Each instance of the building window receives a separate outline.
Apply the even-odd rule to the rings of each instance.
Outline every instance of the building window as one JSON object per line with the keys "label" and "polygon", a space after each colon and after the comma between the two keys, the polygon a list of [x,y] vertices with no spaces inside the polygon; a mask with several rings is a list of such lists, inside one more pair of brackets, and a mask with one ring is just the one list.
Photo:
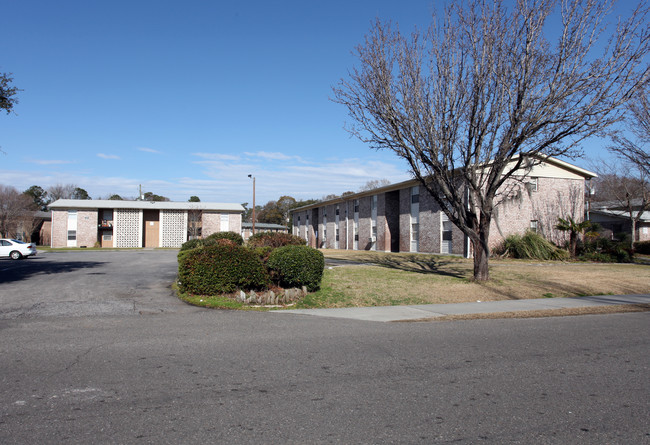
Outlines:
{"label": "building window", "polygon": [[338,216],[340,212],[339,207],[338,205],[336,208],[336,215]]}
{"label": "building window", "polygon": [[112,234],[103,234],[102,237],[103,240],[106,241],[112,241]]}
{"label": "building window", "polygon": [[354,213],[359,213],[359,200],[355,200],[354,203]]}
{"label": "building window", "polygon": [[531,177],[528,182],[528,186],[530,191],[533,192],[537,192],[538,190],[538,178],[536,177]]}
{"label": "building window", "polygon": [[418,188],[417,186],[412,188],[411,199],[411,203],[414,204],[419,203],[419,186]]}
{"label": "building window", "polygon": [[412,223],[411,225],[412,229],[411,233],[412,237],[412,241],[417,242],[419,239],[419,224],[417,223]]}
{"label": "building window", "polygon": [[69,241],[73,241],[76,240],[76,230],[68,230],[67,234],[67,238]]}
{"label": "building window", "polygon": [[538,229],[538,220],[531,220],[530,223],[530,230],[536,233],[537,233]]}

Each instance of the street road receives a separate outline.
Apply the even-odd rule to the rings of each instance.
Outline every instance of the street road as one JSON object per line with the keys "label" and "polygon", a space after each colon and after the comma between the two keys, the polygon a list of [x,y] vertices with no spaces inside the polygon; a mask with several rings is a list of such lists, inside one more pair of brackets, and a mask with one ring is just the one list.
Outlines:
{"label": "street road", "polygon": [[[88,263],[71,268],[48,266],[49,272],[22,273],[22,278],[0,282],[0,443],[449,443],[650,443],[649,313],[551,318],[414,323],[384,323],[267,313],[201,310],[175,302],[167,283],[158,283],[153,274],[173,282],[175,252],[148,251],[144,252],[92,252],[44,254],[42,261]],[[113,274],[111,280],[101,274],[93,291],[86,291],[89,305],[72,290],[59,297],[47,290],[49,284],[80,283],[88,273]],[[139,288],[118,273],[140,280],[132,269],[137,262],[154,265]],[[20,307],[14,291],[30,289],[29,302]],[[72,300],[85,308],[67,315],[61,312]],[[0,260],[0,267],[29,267],[31,259],[14,266]],[[51,310],[33,308],[40,298],[43,304]],[[129,300],[131,311],[117,303]],[[102,307],[101,296],[114,303]],[[42,281],[40,293],[31,281]],[[121,291],[115,281],[125,283]]]}

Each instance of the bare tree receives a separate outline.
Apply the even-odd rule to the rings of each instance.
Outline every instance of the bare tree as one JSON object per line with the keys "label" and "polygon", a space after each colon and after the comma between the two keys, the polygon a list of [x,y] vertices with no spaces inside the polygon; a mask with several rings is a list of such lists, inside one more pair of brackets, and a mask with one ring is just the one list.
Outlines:
{"label": "bare tree", "polygon": [[642,173],[646,177],[650,176],[650,152],[648,148],[650,144],[650,103],[647,96],[647,87],[637,93],[628,104],[626,120],[626,128],[631,137],[624,136],[620,133],[615,134],[612,139],[615,144],[607,148],[619,158],[637,167]]}
{"label": "bare tree", "polygon": [[202,234],[202,211],[198,208],[192,207],[188,212],[188,233],[189,239],[194,239],[201,238]]}
{"label": "bare tree", "polygon": [[74,184],[57,184],[52,186],[48,189],[47,193],[52,201],[55,201],[59,199],[72,199],[76,188],[79,188]]}
{"label": "bare tree", "polygon": [[0,236],[13,238],[18,237],[24,232],[29,236],[34,226],[34,216],[37,208],[33,201],[29,196],[19,192],[14,187],[8,186],[0,185]]}
{"label": "bare tree", "polygon": [[[614,166],[604,163],[598,170],[599,176],[593,180],[593,186],[596,192],[595,198],[599,201],[606,202],[608,208],[624,210],[631,223],[631,237],[632,243],[637,242],[636,228],[645,211],[650,210],[650,180],[643,167],[636,163],[627,162],[622,166]],[[628,175],[620,174],[621,171],[625,171]],[[633,174],[636,169],[637,175]]]}
{"label": "bare tree", "polygon": [[378,180],[373,180],[367,181],[364,185],[360,187],[358,191],[360,192],[374,189],[390,185],[390,181],[387,179],[380,179]]}
{"label": "bare tree", "polygon": [[[649,45],[647,8],[639,6],[630,18],[619,22],[606,43],[601,41],[612,2],[596,0],[518,0],[509,12],[500,1],[469,0],[448,6],[442,19],[435,18],[428,32],[415,31],[406,35],[378,20],[357,50],[360,65],[334,88],[335,101],[346,106],[355,124],[349,130],[373,148],[390,150],[409,163],[412,174],[435,199],[449,218],[471,241],[474,257],[474,279],[489,280],[488,266],[490,223],[502,186],[515,176],[524,177],[527,168],[549,156],[579,155],[578,144],[586,138],[600,133],[622,117],[621,107],[647,78],[649,69],[646,60]],[[558,5],[561,19],[560,28],[553,36],[553,42],[544,35],[545,24]]]}

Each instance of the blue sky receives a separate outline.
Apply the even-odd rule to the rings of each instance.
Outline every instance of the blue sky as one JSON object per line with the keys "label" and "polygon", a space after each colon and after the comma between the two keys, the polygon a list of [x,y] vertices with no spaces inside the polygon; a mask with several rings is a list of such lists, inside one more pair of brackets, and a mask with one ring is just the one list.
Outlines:
{"label": "blue sky", "polygon": [[[13,186],[22,191],[35,184],[45,188],[55,184],[73,183],[87,190],[95,200],[116,193],[129,198],[137,195],[138,187],[182,202],[195,194],[203,201],[252,203],[252,183],[247,174],[257,177],[257,204],[288,194],[302,200],[357,189],[369,180],[386,178],[394,183],[409,178],[406,164],[390,153],[374,151],[342,129],[348,116],[344,107],[330,101],[332,87],[356,63],[351,50],[360,43],[375,17],[397,21],[403,30],[428,23],[433,6],[441,2],[370,0],[348,1],[170,1],[164,0],[62,1],[0,0],[3,17],[0,72],[13,72],[15,86],[22,88],[14,114],[0,116],[0,183]],[[584,159],[575,163],[588,168]]]}

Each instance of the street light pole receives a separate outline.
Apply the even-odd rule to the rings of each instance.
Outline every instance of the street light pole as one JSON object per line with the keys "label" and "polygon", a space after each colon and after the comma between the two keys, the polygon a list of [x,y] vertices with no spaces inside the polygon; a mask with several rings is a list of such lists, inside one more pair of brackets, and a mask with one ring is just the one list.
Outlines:
{"label": "street light pole", "polygon": [[248,177],[253,179],[253,197],[252,218],[252,229],[251,234],[254,235],[255,233],[255,227],[256,213],[255,206],[256,208],[255,197],[255,181],[256,181],[255,177],[250,174],[249,173]]}

